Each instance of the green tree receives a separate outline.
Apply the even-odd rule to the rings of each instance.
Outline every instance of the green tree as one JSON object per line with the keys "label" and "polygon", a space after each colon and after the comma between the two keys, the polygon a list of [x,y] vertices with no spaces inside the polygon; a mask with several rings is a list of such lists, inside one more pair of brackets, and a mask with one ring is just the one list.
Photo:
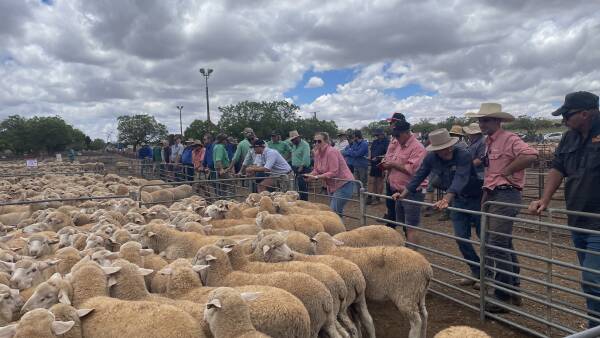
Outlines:
{"label": "green tree", "polygon": [[89,146],[89,149],[92,150],[103,150],[106,146],[106,144],[104,140],[100,138],[95,138],[97,139],[92,140]]}
{"label": "green tree", "polygon": [[185,129],[184,134],[185,139],[193,138],[196,139],[201,140],[206,133],[210,133],[214,136],[219,130],[218,126],[217,126],[211,122],[200,120],[195,120]]}
{"label": "green tree", "polygon": [[[330,137],[335,138],[338,130],[338,127],[334,121],[330,121],[320,120],[312,118],[306,119],[300,119],[291,124],[290,125],[289,130],[296,130],[305,138],[312,138],[316,132],[325,132],[329,133]],[[286,139],[289,131],[284,134],[282,134],[282,138]]]}
{"label": "green tree", "polygon": [[85,148],[88,149],[89,149],[91,144],[92,140],[89,136],[86,135],[85,138]]}
{"label": "green tree", "polygon": [[40,117],[36,116],[27,120],[27,136],[29,150],[36,153],[43,151],[50,153],[63,151],[69,146],[78,148],[83,143],[85,136],[81,131],[75,129],[69,125],[59,116],[49,117]]}
{"label": "green tree", "polygon": [[505,124],[505,128],[509,130],[518,131],[523,131],[526,135],[527,138],[532,139],[536,137],[542,130],[554,127],[554,121],[542,118],[533,118],[529,116],[525,115],[521,115],[515,119],[515,121]]}
{"label": "green tree", "polygon": [[273,130],[277,130],[283,134],[288,132],[294,128],[294,122],[298,121],[297,111],[300,110],[298,106],[282,100],[269,102],[265,101],[259,102],[246,101],[218,108],[222,115],[218,125],[220,131],[235,137],[240,137],[244,128],[249,127],[253,129],[259,138],[266,138]]}
{"label": "green tree", "polygon": [[168,133],[166,126],[156,121],[154,117],[146,114],[136,114],[138,115],[124,116],[120,116],[117,118],[118,124],[117,128],[119,141],[127,145],[133,145],[135,151],[140,143],[153,143],[165,138]]}
{"label": "green tree", "polygon": [[454,124],[455,125],[465,126],[469,124],[469,119],[465,117],[460,117],[452,116],[447,118],[443,121],[436,124],[436,128],[434,129],[439,129],[444,128],[448,130],[450,130]]}
{"label": "green tree", "polygon": [[29,146],[27,137],[28,133],[27,123],[27,119],[18,115],[11,115],[0,123],[0,139],[1,143],[5,144],[5,147],[15,153],[21,154],[29,150]]}
{"label": "green tree", "polygon": [[428,134],[432,131],[438,129],[438,125],[431,123],[431,119],[421,119],[419,122],[412,125],[412,130],[415,132],[419,132],[422,134]]}

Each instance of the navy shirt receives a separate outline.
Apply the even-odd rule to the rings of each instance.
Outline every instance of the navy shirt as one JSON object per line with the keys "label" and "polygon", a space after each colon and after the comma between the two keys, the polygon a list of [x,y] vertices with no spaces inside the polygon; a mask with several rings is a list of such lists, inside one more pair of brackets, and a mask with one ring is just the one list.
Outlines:
{"label": "navy shirt", "polygon": [[356,141],[351,144],[345,148],[342,154],[345,158],[349,159],[349,164],[355,167],[362,168],[367,168],[369,164],[369,161],[367,157],[369,152],[368,141],[361,139],[360,141]]}
{"label": "navy shirt", "polygon": [[433,152],[429,152],[426,156],[421,165],[406,188],[411,192],[415,192],[421,183],[432,173],[438,176],[440,180],[442,188],[448,192],[467,197],[477,197],[482,195],[482,181],[478,180],[472,164],[472,159],[470,153],[463,147],[455,146],[453,152],[453,158],[448,161],[442,159]]}
{"label": "navy shirt", "polygon": [[[485,136],[480,136],[476,141],[468,145],[468,149],[471,155],[473,160],[478,159],[482,159],[485,155],[486,144],[485,143]],[[475,167],[476,172],[481,179],[484,179],[484,167],[483,163]]]}
{"label": "navy shirt", "polygon": [[373,158],[373,163],[376,164],[380,162],[380,160],[375,160],[375,157],[385,155],[390,142],[388,138],[385,138],[381,139],[377,138],[371,142],[371,152],[370,156],[372,160]]}
{"label": "navy shirt", "polygon": [[214,143],[210,143],[210,144],[205,145],[205,154],[204,158],[202,162],[203,167],[208,168],[209,168],[214,171],[213,151]]}
{"label": "navy shirt", "polygon": [[[565,196],[567,209],[591,213],[600,213],[600,199],[597,194],[600,189],[600,116],[596,116],[592,121],[592,126],[587,138],[584,139],[578,131],[570,130],[565,133],[555,151],[555,156],[552,163],[552,167],[562,173],[565,178]],[[600,230],[600,219],[580,216],[568,215],[568,222],[570,226],[579,227],[594,230]]]}

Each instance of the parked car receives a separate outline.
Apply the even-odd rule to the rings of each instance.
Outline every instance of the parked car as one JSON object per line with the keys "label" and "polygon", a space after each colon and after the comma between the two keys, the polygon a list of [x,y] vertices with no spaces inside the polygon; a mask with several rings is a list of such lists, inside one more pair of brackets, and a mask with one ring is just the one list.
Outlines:
{"label": "parked car", "polygon": [[553,133],[549,133],[544,135],[544,141],[549,142],[559,142],[561,139],[563,135],[563,133],[559,132],[555,132]]}

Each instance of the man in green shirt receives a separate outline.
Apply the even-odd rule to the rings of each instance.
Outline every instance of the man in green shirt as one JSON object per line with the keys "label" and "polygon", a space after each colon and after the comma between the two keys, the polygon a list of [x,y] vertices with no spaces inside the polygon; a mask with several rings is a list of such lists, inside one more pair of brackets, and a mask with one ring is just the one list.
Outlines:
{"label": "man in green shirt", "polygon": [[231,171],[235,172],[235,167],[238,162],[243,162],[250,148],[256,137],[252,128],[244,128],[243,132],[244,138],[242,141],[238,143],[237,147],[230,164],[226,171]]}
{"label": "man in green shirt", "polygon": [[[219,134],[216,138],[213,148],[213,161],[215,169],[217,173],[217,179],[221,179],[228,178],[227,172],[230,164],[230,162],[225,144],[227,137],[225,134]],[[228,191],[225,186],[217,183],[216,186],[216,192],[218,196],[225,196]]]}
{"label": "man in green shirt", "polygon": [[311,168],[310,147],[308,143],[300,137],[299,133],[295,130],[289,132],[289,139],[291,146],[291,160],[292,168],[296,177],[296,178],[300,200],[308,201],[308,187],[303,174],[311,173]]}
{"label": "man in green shirt", "polygon": [[286,161],[290,162],[291,154],[291,149],[290,144],[281,140],[281,136],[279,132],[275,131],[274,130],[271,134],[271,141],[268,141],[267,144],[268,148],[273,149],[279,152],[283,157]]}

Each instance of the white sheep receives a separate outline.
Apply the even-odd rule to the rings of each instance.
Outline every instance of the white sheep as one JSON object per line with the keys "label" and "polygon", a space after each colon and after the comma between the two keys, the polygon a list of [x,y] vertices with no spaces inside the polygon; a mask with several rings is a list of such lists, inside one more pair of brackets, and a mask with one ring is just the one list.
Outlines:
{"label": "white sheep", "polygon": [[18,323],[5,326],[0,328],[0,337],[27,337],[46,338],[57,337],[69,331],[73,327],[74,323],[73,321],[56,321],[54,316],[48,309],[35,309],[25,314]]}
{"label": "white sheep", "polygon": [[467,338],[465,337],[472,338],[490,338],[490,336],[484,332],[480,330],[467,326],[451,326],[437,333],[433,338]]}
{"label": "white sheep", "polygon": [[18,313],[23,304],[23,300],[19,294],[19,290],[15,289],[12,289],[6,285],[0,284],[0,325],[6,325],[13,321]]}
{"label": "white sheep", "polygon": [[339,233],[333,236],[336,240],[343,242],[344,246],[357,247],[382,246],[403,246],[405,241],[403,235],[398,231],[390,227],[382,225],[370,225],[359,227],[350,231]]}

